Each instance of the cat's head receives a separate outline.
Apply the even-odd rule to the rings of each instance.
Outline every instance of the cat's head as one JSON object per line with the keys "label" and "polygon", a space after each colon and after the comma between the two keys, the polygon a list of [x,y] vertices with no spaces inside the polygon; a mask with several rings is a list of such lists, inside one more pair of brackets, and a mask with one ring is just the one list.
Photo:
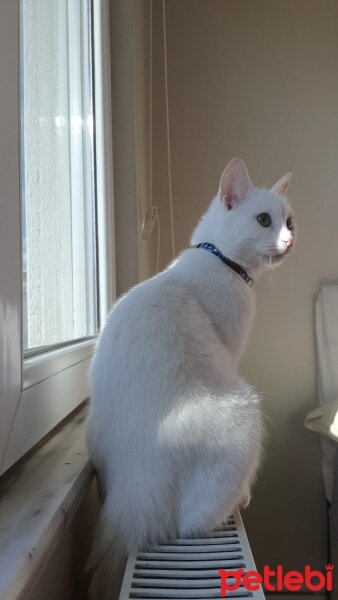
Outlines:
{"label": "cat's head", "polygon": [[292,174],[285,174],[271,189],[255,188],[252,183],[247,170],[241,159],[235,158],[228,165],[222,175],[218,194],[194,231],[191,241],[193,245],[203,242],[208,242],[214,244],[229,258],[239,263],[248,269],[257,269],[264,265],[269,266],[280,264],[284,258],[292,252],[295,240],[295,228],[294,219],[291,207],[286,197]]}

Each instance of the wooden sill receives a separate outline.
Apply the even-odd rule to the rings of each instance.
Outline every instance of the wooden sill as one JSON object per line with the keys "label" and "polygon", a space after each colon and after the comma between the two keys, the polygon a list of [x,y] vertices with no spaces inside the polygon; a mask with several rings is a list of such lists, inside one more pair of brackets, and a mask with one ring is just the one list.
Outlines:
{"label": "wooden sill", "polygon": [[94,469],[88,458],[85,442],[85,429],[86,409],[83,409],[27,461],[20,468],[13,478],[2,483],[0,490],[0,599],[6,600],[23,598],[61,538],[65,530],[75,513],[95,475]]}

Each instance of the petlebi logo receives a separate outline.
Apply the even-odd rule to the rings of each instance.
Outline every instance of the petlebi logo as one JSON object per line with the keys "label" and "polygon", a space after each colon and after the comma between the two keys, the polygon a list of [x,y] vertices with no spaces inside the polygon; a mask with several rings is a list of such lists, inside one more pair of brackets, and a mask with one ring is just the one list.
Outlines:
{"label": "petlebi logo", "polygon": [[262,574],[257,571],[244,571],[244,569],[231,570],[219,569],[220,579],[220,588],[221,596],[224,597],[230,592],[236,591],[239,587],[243,587],[249,591],[257,591],[262,584],[265,590],[271,592],[276,591],[280,592],[285,591],[290,591],[295,592],[305,588],[312,592],[318,592],[323,590],[332,591],[332,583],[333,565],[328,563],[325,567],[326,573],[316,570],[312,570],[310,566],[306,565],[303,572],[294,570],[284,571],[283,567],[279,564],[275,569],[271,569],[268,565],[264,565]]}

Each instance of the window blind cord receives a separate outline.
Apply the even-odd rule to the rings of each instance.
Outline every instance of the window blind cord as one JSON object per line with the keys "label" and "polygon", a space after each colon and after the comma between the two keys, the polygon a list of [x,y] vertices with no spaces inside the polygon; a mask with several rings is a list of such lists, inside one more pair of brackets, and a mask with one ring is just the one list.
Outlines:
{"label": "window blind cord", "polygon": [[[150,206],[153,207],[153,9],[152,0],[149,0],[149,66],[148,64],[149,72],[149,113],[148,117],[149,121],[149,198]],[[156,264],[156,273],[159,273],[160,251],[160,223],[158,209],[156,211],[157,239]]]}
{"label": "window blind cord", "polygon": [[[149,55],[148,60],[149,82],[148,123],[149,135],[148,162],[148,172],[149,208],[144,219],[142,227],[142,237],[147,240],[151,235],[154,224],[157,228],[156,274],[159,272],[160,264],[161,230],[159,212],[157,207],[153,205],[153,5],[152,0],[149,0]],[[169,109],[167,45],[166,5],[164,0],[162,1],[163,47],[164,71],[165,118],[166,126],[167,152],[167,169],[168,181],[169,203],[171,246],[172,258],[175,258],[176,253],[175,248],[175,237],[172,185],[171,150]]]}
{"label": "window blind cord", "polygon": [[160,245],[161,241],[160,232],[161,234],[160,225],[160,221],[158,211],[157,212],[156,216],[157,230],[157,250],[156,269],[156,273],[160,272],[159,271],[160,261]]}
{"label": "window blind cord", "polygon": [[[149,186],[150,206],[153,206],[153,9],[152,0],[149,0]],[[158,208],[156,214],[157,236],[156,268],[156,273],[159,273],[160,257],[160,245],[161,241],[160,236],[160,222]]]}
{"label": "window blind cord", "polygon": [[168,180],[169,201],[170,217],[171,242],[172,256],[173,260],[176,256],[175,245],[174,213],[173,206],[172,181],[171,154],[170,125],[169,110],[168,76],[167,44],[167,33],[166,10],[166,0],[162,0],[163,35],[164,72],[164,83],[165,99],[166,121],[167,147],[167,158]]}

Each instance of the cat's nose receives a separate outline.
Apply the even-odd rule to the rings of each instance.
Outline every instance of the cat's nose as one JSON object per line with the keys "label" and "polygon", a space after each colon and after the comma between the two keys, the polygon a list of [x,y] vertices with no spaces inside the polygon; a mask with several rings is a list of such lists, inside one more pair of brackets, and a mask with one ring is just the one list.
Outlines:
{"label": "cat's nose", "polygon": [[292,238],[288,240],[283,240],[286,246],[286,248],[288,251],[290,247],[291,248],[293,244],[293,240]]}

